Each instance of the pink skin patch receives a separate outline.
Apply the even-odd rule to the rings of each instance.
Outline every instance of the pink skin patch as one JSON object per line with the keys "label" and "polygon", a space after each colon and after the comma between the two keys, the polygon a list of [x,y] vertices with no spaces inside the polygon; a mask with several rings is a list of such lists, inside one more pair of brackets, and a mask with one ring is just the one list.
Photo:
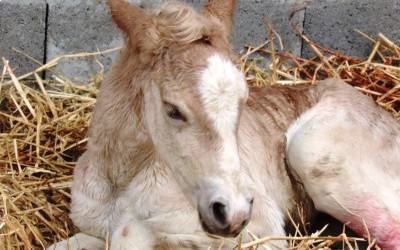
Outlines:
{"label": "pink skin patch", "polygon": [[127,237],[129,233],[129,228],[126,226],[125,226],[122,231],[122,235],[123,237]]}
{"label": "pink skin patch", "polygon": [[[394,218],[384,206],[370,197],[363,199],[358,199],[352,202],[352,206],[346,207],[355,215],[348,215],[343,218],[342,222],[349,223],[348,226],[357,233],[365,238],[368,238],[368,232],[371,236],[371,240],[376,239],[378,246],[384,250],[393,250],[400,249],[400,222],[395,220]],[[366,225],[368,228],[367,232]]]}

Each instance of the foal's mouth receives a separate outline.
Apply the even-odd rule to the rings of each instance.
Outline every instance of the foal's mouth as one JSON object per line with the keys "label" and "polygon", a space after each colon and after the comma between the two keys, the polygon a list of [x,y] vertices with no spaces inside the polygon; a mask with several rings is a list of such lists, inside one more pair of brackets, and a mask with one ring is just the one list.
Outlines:
{"label": "foal's mouth", "polygon": [[244,221],[239,227],[235,227],[235,229],[232,229],[231,225],[228,225],[223,227],[219,227],[215,225],[210,225],[205,221],[200,213],[199,212],[199,217],[201,225],[203,230],[209,234],[223,237],[234,238],[238,236],[241,232],[244,227],[248,224],[249,220]]}

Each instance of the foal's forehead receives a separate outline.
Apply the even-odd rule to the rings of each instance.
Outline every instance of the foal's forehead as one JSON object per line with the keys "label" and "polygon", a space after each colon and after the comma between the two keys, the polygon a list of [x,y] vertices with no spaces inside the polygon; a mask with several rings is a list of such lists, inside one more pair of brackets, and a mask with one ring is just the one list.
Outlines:
{"label": "foal's forehead", "polygon": [[219,103],[224,100],[231,100],[245,98],[247,95],[247,86],[244,77],[243,73],[233,64],[233,62],[223,55],[218,53],[214,53],[207,58],[207,62],[205,68],[201,71],[199,85],[198,87],[203,100],[207,99],[208,101],[212,100]]}
{"label": "foal's forehead", "polygon": [[248,90],[246,82],[242,73],[232,62],[221,54],[215,53],[208,58],[206,67],[201,72],[198,88],[200,100],[208,120],[210,120],[217,131],[221,134],[232,131],[236,128],[239,112],[239,105],[242,100],[246,98],[248,94]]}

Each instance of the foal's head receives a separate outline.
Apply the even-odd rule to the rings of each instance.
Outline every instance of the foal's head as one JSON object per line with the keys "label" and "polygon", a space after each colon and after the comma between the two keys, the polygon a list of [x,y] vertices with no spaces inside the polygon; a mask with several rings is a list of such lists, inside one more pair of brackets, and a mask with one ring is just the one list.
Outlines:
{"label": "foal's head", "polygon": [[131,88],[139,106],[135,108],[142,125],[150,138],[159,159],[172,170],[180,187],[190,198],[198,209],[203,228],[210,233],[225,236],[236,236],[250,219],[253,199],[240,176],[241,169],[238,151],[238,124],[242,107],[246,101],[248,90],[244,77],[236,65],[237,59],[231,49],[228,41],[234,9],[235,0],[210,0],[201,15],[183,4],[166,4],[156,11],[148,12],[119,0],[109,0],[114,21],[126,35],[126,47],[121,56],[123,62],[118,65],[125,67],[123,74],[131,79]]}

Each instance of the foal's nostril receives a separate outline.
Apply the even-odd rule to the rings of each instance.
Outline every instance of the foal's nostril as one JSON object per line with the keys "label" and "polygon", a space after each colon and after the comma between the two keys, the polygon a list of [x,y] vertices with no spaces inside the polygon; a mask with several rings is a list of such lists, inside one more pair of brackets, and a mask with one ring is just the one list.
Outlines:
{"label": "foal's nostril", "polygon": [[249,202],[250,204],[250,206],[252,206],[254,202],[254,198],[251,198]]}
{"label": "foal's nostril", "polygon": [[214,202],[212,205],[212,208],[213,214],[216,220],[222,224],[225,224],[226,222],[226,215],[227,217],[226,210],[226,206],[222,203],[218,202]]}
{"label": "foal's nostril", "polygon": [[248,220],[244,220],[241,225],[242,228],[246,226],[248,222]]}

